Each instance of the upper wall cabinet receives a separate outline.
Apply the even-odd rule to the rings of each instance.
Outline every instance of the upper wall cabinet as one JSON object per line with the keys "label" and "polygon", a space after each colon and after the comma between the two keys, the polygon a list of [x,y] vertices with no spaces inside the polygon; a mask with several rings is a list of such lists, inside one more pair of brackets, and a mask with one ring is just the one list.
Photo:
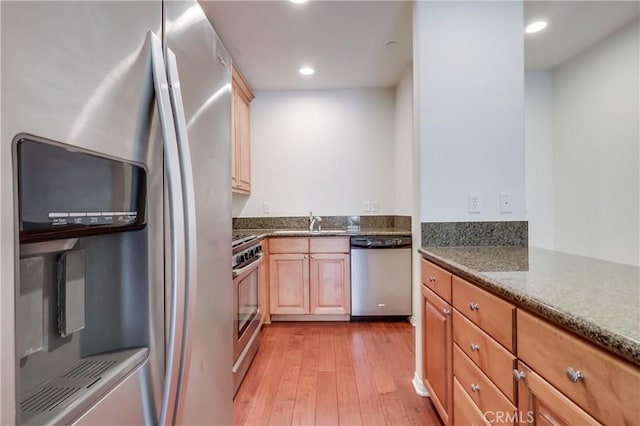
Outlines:
{"label": "upper wall cabinet", "polygon": [[249,87],[237,69],[234,64],[233,68],[232,89],[232,191],[236,193],[245,194],[250,194],[251,190],[251,171],[250,148],[250,104],[254,96]]}

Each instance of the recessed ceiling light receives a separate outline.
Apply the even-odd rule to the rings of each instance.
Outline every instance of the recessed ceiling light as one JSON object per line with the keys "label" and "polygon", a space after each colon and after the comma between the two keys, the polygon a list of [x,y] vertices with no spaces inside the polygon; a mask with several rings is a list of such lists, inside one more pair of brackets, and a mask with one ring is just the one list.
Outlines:
{"label": "recessed ceiling light", "polygon": [[538,32],[542,30],[547,27],[547,22],[543,21],[537,21],[527,26],[525,30],[526,33],[530,34]]}
{"label": "recessed ceiling light", "polygon": [[307,2],[309,0],[289,0],[293,3],[294,3],[298,4]]}
{"label": "recessed ceiling light", "polygon": [[313,68],[306,66],[299,68],[299,73],[306,76],[312,75],[315,72]]}

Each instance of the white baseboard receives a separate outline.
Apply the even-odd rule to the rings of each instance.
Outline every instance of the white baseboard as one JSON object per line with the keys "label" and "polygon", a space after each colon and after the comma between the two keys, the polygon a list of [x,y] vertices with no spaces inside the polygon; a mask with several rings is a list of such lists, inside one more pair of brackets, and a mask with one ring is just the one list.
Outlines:
{"label": "white baseboard", "polygon": [[417,323],[416,322],[415,316],[412,315],[409,319],[409,321],[415,329]]}
{"label": "white baseboard", "polygon": [[412,382],[416,393],[420,396],[425,397],[429,397],[429,394],[422,381],[419,377],[417,373],[415,373]]}

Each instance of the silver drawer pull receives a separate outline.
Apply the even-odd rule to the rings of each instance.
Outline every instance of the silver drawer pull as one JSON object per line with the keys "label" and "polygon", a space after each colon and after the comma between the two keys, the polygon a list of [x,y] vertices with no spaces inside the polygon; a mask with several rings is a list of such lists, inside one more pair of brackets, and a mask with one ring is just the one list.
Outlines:
{"label": "silver drawer pull", "polygon": [[471,388],[472,392],[479,392],[480,390],[480,386],[476,384],[471,384]]}
{"label": "silver drawer pull", "polygon": [[569,380],[573,383],[576,383],[583,379],[584,377],[583,373],[574,369],[570,367],[569,366],[566,370],[566,375]]}
{"label": "silver drawer pull", "polygon": [[429,281],[431,282],[435,282],[436,280],[434,276],[429,276]]}
{"label": "silver drawer pull", "polygon": [[523,380],[526,376],[526,374],[516,369],[514,369],[513,372],[513,376],[516,381],[518,381]]}
{"label": "silver drawer pull", "polygon": [[480,350],[480,346],[477,344],[472,343],[470,346],[471,350],[475,352],[478,352]]}
{"label": "silver drawer pull", "polygon": [[445,316],[450,316],[451,314],[451,309],[445,309],[443,312]]}
{"label": "silver drawer pull", "polygon": [[469,307],[471,311],[477,311],[479,308],[478,304],[474,303],[470,303]]}

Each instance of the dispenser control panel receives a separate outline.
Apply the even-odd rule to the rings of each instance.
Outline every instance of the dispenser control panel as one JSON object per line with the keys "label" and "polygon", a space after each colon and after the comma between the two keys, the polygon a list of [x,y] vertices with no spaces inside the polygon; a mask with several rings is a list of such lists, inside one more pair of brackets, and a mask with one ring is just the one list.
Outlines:
{"label": "dispenser control panel", "polygon": [[146,171],[142,166],[105,157],[60,144],[25,136],[17,141],[19,218],[20,224],[20,242],[30,242],[84,236],[109,232],[117,232],[143,228],[146,222]]}

